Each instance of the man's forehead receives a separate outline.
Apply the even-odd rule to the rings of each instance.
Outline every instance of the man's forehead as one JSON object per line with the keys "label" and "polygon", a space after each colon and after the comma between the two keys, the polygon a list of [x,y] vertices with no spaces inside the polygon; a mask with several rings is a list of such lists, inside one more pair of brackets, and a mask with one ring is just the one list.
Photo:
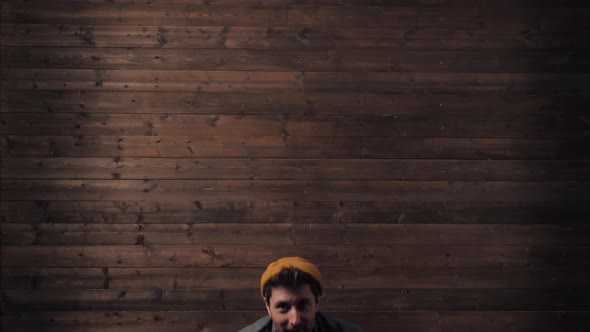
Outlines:
{"label": "man's forehead", "polygon": [[295,289],[287,288],[283,286],[272,287],[271,300],[285,302],[299,302],[303,300],[310,300],[314,298],[314,296],[308,284],[304,284]]}

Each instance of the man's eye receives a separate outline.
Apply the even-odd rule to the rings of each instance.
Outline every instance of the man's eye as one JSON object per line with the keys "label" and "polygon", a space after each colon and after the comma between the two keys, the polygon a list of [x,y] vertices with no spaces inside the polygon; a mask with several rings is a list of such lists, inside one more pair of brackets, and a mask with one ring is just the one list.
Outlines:
{"label": "man's eye", "polygon": [[309,303],[303,303],[299,305],[299,309],[301,310],[305,310],[306,311],[310,309],[311,308],[311,304]]}

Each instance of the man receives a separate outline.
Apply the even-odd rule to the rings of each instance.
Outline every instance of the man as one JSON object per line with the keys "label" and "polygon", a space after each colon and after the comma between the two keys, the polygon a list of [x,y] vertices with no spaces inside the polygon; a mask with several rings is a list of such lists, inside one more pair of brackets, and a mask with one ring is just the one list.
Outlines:
{"label": "man", "polygon": [[239,332],[290,332],[294,331],[309,332],[363,332],[358,326],[348,322],[330,317],[318,311],[319,298],[322,293],[322,279],[319,269],[306,259],[299,257],[284,257],[275,262],[271,263],[261,277],[260,286],[261,294],[267,310],[268,316],[262,318],[250,325],[240,330]]}

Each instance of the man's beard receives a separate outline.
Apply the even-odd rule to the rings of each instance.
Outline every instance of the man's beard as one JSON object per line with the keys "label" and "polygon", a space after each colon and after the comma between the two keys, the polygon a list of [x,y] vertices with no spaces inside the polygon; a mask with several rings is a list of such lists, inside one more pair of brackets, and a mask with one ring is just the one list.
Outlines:
{"label": "man's beard", "polygon": [[[313,331],[313,327],[309,327],[301,325],[301,326],[296,327],[296,328],[284,330],[286,332],[311,332]],[[280,329],[275,326],[275,331],[280,331]]]}
{"label": "man's beard", "polygon": [[310,332],[313,330],[311,329],[307,329],[309,328],[303,326],[301,327],[287,330],[286,332]]}

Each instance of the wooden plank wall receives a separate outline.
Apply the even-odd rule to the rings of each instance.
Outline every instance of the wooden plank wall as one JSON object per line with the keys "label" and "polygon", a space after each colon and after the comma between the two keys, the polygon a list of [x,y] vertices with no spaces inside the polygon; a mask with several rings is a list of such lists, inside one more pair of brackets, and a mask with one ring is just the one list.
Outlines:
{"label": "wooden plank wall", "polygon": [[1,2],[1,35],[2,323],[4,331],[234,331],[265,313],[256,288],[259,276],[268,262],[284,255],[302,255],[317,263],[325,275],[327,290],[320,308],[364,326],[367,331],[588,331],[590,327],[590,226],[590,117],[590,10],[588,1],[563,0],[399,0],[209,0],[103,0],[7,1]]}

